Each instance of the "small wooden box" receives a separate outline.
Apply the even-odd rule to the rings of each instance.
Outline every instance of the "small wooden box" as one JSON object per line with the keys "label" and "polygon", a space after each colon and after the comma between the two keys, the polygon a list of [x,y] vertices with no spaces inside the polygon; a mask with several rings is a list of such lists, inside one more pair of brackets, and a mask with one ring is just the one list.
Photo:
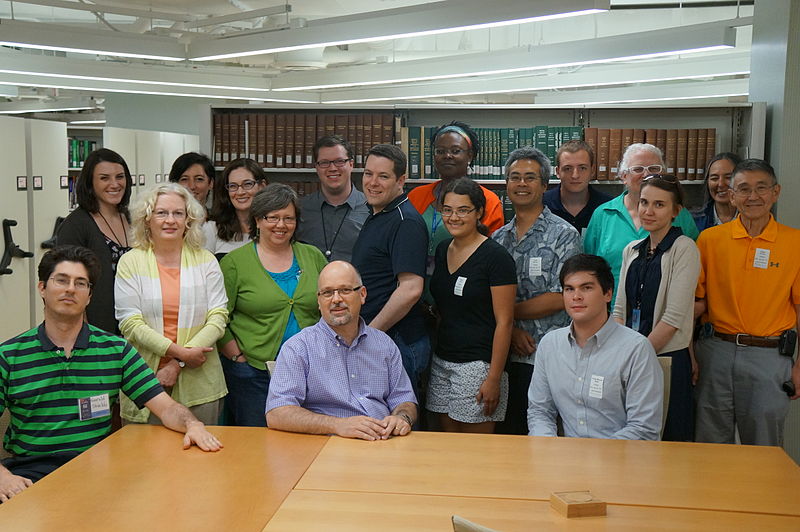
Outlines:
{"label": "small wooden box", "polygon": [[550,499],[551,507],[566,517],[570,518],[575,517],[581,517],[606,516],[606,502],[597,499],[588,491],[569,491],[567,492],[553,492]]}

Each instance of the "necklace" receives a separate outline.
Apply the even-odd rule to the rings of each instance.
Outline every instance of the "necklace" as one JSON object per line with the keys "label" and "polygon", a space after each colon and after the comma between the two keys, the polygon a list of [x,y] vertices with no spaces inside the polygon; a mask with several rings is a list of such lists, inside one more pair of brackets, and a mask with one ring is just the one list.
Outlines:
{"label": "necklace", "polygon": [[[122,243],[122,239],[119,238],[109,223],[100,210],[98,210],[98,214],[101,218],[106,224],[111,232],[114,238],[119,245],[123,245]],[[118,213],[123,230],[123,234],[125,237],[125,242],[124,246],[128,248],[128,243],[127,234],[124,229],[124,222],[121,213]]]}
{"label": "necklace", "polygon": [[325,252],[326,259],[330,260],[332,253],[332,249],[334,246],[339,234],[344,221],[346,219],[350,209],[349,203],[346,206],[344,214],[340,220],[337,228],[333,235],[333,238],[329,246],[328,242],[325,221],[324,204],[320,206],[320,212],[322,220],[323,238],[324,238]]}

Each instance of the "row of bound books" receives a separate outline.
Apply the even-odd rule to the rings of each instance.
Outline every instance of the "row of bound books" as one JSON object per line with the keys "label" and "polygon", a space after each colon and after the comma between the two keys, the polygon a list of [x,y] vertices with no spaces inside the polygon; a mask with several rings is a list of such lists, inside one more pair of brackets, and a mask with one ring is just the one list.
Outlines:
{"label": "row of bound books", "polygon": [[295,190],[299,196],[309,195],[319,190],[319,183],[316,179],[313,181],[294,181],[285,183]]}
{"label": "row of bound books", "polygon": [[67,163],[69,168],[82,168],[85,161],[89,154],[96,149],[97,145],[96,141],[92,141],[88,140],[69,137],[67,140],[67,151],[68,159]]}
{"label": "row of bound books", "polygon": [[665,173],[674,175],[681,180],[700,180],[704,179],[706,161],[710,160],[716,153],[716,128],[682,129],[612,129],[588,127],[584,129],[584,138],[594,149],[596,154],[597,180],[616,180],[622,155],[627,146],[634,143],[646,143],[654,145],[662,151],[666,167]]}
{"label": "row of bound books", "polygon": [[327,135],[341,135],[353,145],[356,167],[362,167],[366,153],[373,145],[381,143],[390,144],[395,140],[395,117],[393,113],[356,113],[344,114],[322,113],[289,113],[264,111],[256,113],[217,112],[213,115],[214,161],[215,166],[225,166],[231,161],[241,157],[250,157],[265,168],[314,168],[313,146],[317,139]]}

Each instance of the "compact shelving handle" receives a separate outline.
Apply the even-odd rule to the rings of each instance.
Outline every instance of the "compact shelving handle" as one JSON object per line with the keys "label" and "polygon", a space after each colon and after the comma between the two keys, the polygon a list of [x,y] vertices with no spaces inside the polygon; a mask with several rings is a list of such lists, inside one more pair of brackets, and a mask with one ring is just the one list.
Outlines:
{"label": "compact shelving handle", "polygon": [[51,249],[57,246],[57,237],[58,229],[65,219],[65,218],[60,216],[56,218],[52,236],[48,239],[40,243],[41,249]]}
{"label": "compact shelving handle", "polygon": [[13,270],[9,268],[12,258],[29,258],[33,257],[33,253],[24,251],[14,242],[11,232],[11,227],[16,226],[18,221],[9,219],[3,219],[2,223],[3,229],[3,234],[5,247],[2,259],[0,259],[0,275],[8,275],[13,273]]}

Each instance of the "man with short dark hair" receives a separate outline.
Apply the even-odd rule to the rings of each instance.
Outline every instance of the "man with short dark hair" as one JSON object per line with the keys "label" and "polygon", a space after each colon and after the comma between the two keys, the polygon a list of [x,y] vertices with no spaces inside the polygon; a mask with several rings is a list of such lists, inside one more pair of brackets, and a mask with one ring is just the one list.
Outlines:
{"label": "man with short dark hair", "polygon": [[510,222],[495,232],[492,237],[510,253],[516,265],[518,282],[512,334],[509,370],[509,397],[505,420],[498,425],[497,432],[516,434],[528,434],[527,418],[528,392],[534,368],[536,345],[547,332],[568,325],[569,319],[565,312],[559,277],[559,273],[566,259],[580,252],[580,235],[571,225],[551,212],[541,201],[547,188],[551,170],[548,158],[536,148],[526,147],[515,150],[510,154],[505,166],[507,189],[507,195],[514,207],[515,215]]}
{"label": "man with short dark hair", "polygon": [[588,183],[594,178],[595,165],[595,156],[592,147],[587,143],[581,140],[570,140],[559,147],[556,154],[556,173],[560,179],[560,183],[544,194],[543,202],[553,213],[568,222],[580,233],[587,227],[594,211],[599,205],[611,200],[612,196],[601,191]]}
{"label": "man with short dark hair", "polygon": [[386,334],[367,325],[358,314],[368,294],[356,269],[346,262],[336,261],[323,268],[318,281],[318,303],[322,317],[316,325],[306,328],[288,340],[281,349],[271,381],[266,409],[267,424],[272,429],[315,434],[336,434],[343,437],[377,440],[408,434],[417,416],[416,400],[397,347]]}
{"label": "man with short dark hair", "polygon": [[704,315],[703,320],[711,324],[714,332],[698,342],[696,352],[698,365],[696,438],[697,442],[734,443],[736,427],[742,444],[781,446],[783,441],[784,422],[789,409],[789,400],[800,398],[800,361],[793,363],[795,331],[800,329],[800,231],[776,222],[771,212],[781,190],[772,167],[761,159],[747,159],[737,164],[732,177],[732,200],[739,213],[737,218],[728,223],[709,228],[702,232],[697,242],[701,258],[701,272],[696,292],[695,316]]}
{"label": "man with short dark hair", "polygon": [[38,269],[38,290],[43,300],[45,321],[40,325],[0,345],[0,413],[7,408],[11,418],[3,445],[14,457],[3,460],[0,470],[0,502],[8,500],[60,466],[105,438],[111,432],[111,409],[121,390],[141,408],[147,407],[167,428],[185,433],[183,444],[185,449],[194,444],[206,451],[218,451],[222,446],[187,409],[166,394],[152,371],[125,340],[84,322],[84,313],[100,271],[96,256],[88,249],[76,246],[62,246],[50,250],[43,256]]}
{"label": "man with short dark hair", "polygon": [[364,194],[352,184],[351,175],[354,165],[354,155],[352,145],[340,135],[324,136],[317,140],[313,149],[316,171],[319,178],[319,190],[302,198],[301,203],[301,222],[298,226],[296,239],[313,245],[322,251],[328,261],[339,260],[351,261],[352,248],[369,213]]}
{"label": "man with short dark hair", "polygon": [[361,314],[370,326],[386,332],[395,341],[403,357],[403,363],[418,397],[421,376],[427,366],[430,356],[430,344],[418,303],[423,290],[428,244],[428,232],[422,217],[411,204],[403,190],[406,177],[407,159],[400,149],[392,145],[375,145],[367,154],[363,178],[363,187],[371,212],[353,248],[353,264],[361,273],[368,295]]}
{"label": "man with short dark hair", "polygon": [[547,333],[539,344],[534,373],[529,393],[528,425],[532,436],[557,436],[556,419],[561,416],[565,437],[658,440],[660,435],[663,403],[663,373],[653,348],[647,338],[615,321],[609,314],[608,307],[612,297],[614,281],[609,265],[602,257],[580,253],[567,260],[560,273],[565,308],[572,320],[572,325]]}

